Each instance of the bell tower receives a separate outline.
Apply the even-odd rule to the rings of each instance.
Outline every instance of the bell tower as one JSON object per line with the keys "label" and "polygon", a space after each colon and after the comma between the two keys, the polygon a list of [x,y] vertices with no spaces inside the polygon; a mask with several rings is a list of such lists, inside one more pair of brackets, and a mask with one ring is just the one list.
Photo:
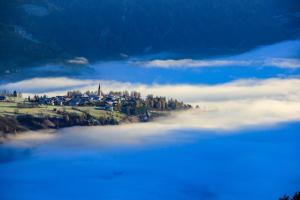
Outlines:
{"label": "bell tower", "polygon": [[97,94],[99,96],[101,96],[101,86],[99,82],[99,84]]}

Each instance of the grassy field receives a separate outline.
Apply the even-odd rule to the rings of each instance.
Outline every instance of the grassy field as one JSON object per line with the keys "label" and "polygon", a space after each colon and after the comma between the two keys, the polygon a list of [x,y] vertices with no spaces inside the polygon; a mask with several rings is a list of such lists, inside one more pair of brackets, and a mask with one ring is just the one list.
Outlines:
{"label": "grassy field", "polygon": [[76,114],[84,113],[88,113],[97,119],[110,117],[112,116],[118,120],[121,120],[124,115],[118,112],[110,112],[102,110],[98,110],[94,107],[79,107],[63,106],[59,106],[39,105],[38,107],[30,108],[24,108],[17,105],[19,104],[12,102],[0,102],[0,115],[9,115],[13,116],[18,115],[27,114],[35,116],[55,116],[59,117],[61,115],[57,114],[57,110],[58,110],[70,113],[78,113]]}
{"label": "grassy field", "polygon": [[57,116],[56,110],[65,110],[68,112],[80,112],[78,111],[74,111],[71,107],[67,107],[51,106],[39,105],[38,107],[30,108],[25,108],[19,107],[17,103],[11,102],[0,102],[0,115],[10,115],[27,114],[37,116],[35,115],[40,115]]}
{"label": "grassy field", "polygon": [[97,119],[101,118],[105,118],[109,116],[111,116],[118,120],[119,122],[124,116],[125,115],[119,112],[111,112],[102,110],[98,110],[94,108],[96,107],[88,107],[84,106],[86,107],[76,107],[75,110],[78,111],[79,111],[83,112],[88,113],[92,116]]}

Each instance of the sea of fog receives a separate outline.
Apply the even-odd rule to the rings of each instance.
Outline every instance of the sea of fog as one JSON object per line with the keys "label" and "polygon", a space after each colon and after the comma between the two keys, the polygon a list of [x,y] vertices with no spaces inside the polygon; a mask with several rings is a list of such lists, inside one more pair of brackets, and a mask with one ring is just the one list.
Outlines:
{"label": "sea of fog", "polygon": [[0,199],[7,200],[33,200],[72,199],[76,200],[95,199],[113,200],[118,199],[146,200],[161,199],[217,199],[224,200],[241,199],[245,200],[268,199],[276,199],[286,193],[291,194],[300,189],[300,153],[299,149],[300,141],[300,123],[287,123],[279,125],[231,131],[219,131],[170,127],[168,124],[154,122],[145,124],[125,125],[113,127],[77,127],[62,129],[56,132],[39,132],[22,134],[14,137],[0,146]]}
{"label": "sea of fog", "polygon": [[25,69],[0,75],[0,89],[16,90],[22,92],[24,96],[37,94],[58,95],[74,89],[84,91],[97,89],[99,82],[103,91],[108,92],[112,90],[137,90],[144,96],[150,93],[156,95],[176,98],[199,108],[183,112],[175,112],[166,118],[162,118],[150,123],[129,124],[117,126],[93,127],[75,127],[51,131],[29,132],[12,136],[0,144],[0,200],[7,200],[90,199],[113,200],[144,200],[167,199],[190,200],[236,200],[277,199],[285,193],[291,194],[300,189],[300,59],[300,40],[294,40],[258,48],[240,55],[211,58],[175,58],[167,54],[141,57],[131,57],[125,60],[101,62],[84,65],[68,66],[51,65]]}

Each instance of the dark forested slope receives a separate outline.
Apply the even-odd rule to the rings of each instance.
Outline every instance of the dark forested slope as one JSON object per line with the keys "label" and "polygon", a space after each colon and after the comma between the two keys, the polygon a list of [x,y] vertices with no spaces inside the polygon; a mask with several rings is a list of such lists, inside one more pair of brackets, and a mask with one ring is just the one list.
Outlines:
{"label": "dark forested slope", "polygon": [[0,69],[10,69],[28,65],[59,61],[77,56],[83,56],[92,61],[107,58],[118,58],[122,55],[131,55],[153,53],[164,51],[201,55],[234,53],[242,51],[258,46],[298,37],[300,25],[300,3],[296,0],[234,0],[228,1],[220,0],[93,0],[1,0],[0,5]]}

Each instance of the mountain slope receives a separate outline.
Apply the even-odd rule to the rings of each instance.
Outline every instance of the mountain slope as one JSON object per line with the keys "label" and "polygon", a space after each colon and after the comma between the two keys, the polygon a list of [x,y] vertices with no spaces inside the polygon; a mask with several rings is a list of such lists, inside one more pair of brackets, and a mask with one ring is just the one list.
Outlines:
{"label": "mountain slope", "polygon": [[142,0],[70,0],[66,1],[56,0],[1,0],[0,15],[0,56],[2,69],[9,69],[34,64],[40,64],[50,62],[57,62],[77,56],[83,56],[92,61],[108,58],[120,58],[120,54],[127,55],[154,53],[164,51],[202,55],[227,54],[244,51],[257,46],[274,43],[280,41],[299,37],[300,23],[300,6],[297,0],[288,0],[284,1],[278,0],[234,0],[230,1],[220,0]]}

